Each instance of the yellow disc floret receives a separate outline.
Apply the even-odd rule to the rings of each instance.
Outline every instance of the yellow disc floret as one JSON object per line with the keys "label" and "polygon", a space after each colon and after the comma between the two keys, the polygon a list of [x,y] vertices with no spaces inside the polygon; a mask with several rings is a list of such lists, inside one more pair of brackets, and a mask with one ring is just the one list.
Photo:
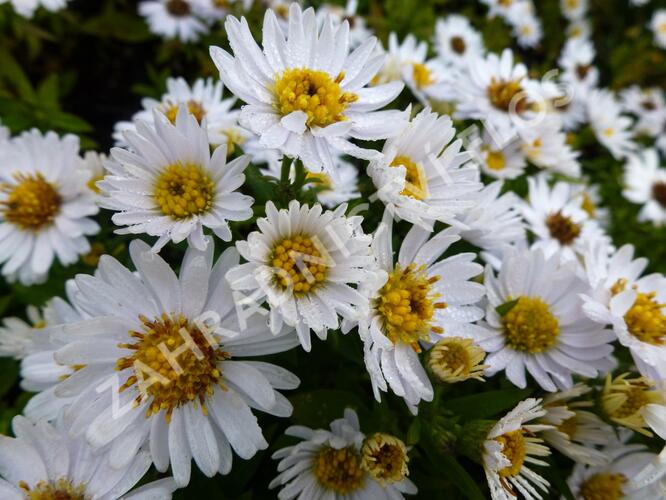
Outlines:
{"label": "yellow disc floret", "polygon": [[628,481],[625,475],[618,473],[598,473],[588,478],[580,487],[579,495],[582,500],[619,500],[625,497],[623,490],[624,486]]}
{"label": "yellow disc floret", "polygon": [[344,495],[359,489],[363,486],[365,473],[362,467],[362,458],[359,452],[352,447],[336,449],[326,446],[319,451],[314,459],[312,471],[320,486],[327,490],[331,490],[340,495]]}
{"label": "yellow disc floret", "polygon": [[638,339],[649,344],[660,346],[666,344],[666,316],[663,311],[666,304],[660,304],[655,300],[656,296],[655,292],[646,293],[638,292],[634,303],[630,309],[625,313],[624,318],[628,329],[631,334]]}
{"label": "yellow disc floret", "polygon": [[655,389],[653,382],[643,377],[629,378],[629,373],[624,373],[613,379],[608,375],[605,382],[601,400],[603,410],[607,418],[618,424],[648,436],[652,436],[651,432],[647,429],[647,425],[641,410],[648,404],[664,404],[664,398],[662,392]]}
{"label": "yellow disc floret", "polygon": [[62,478],[51,482],[41,481],[31,488],[25,482],[21,481],[18,486],[24,491],[25,500],[86,500],[86,493],[84,484],[74,485],[68,478]]}
{"label": "yellow disc floret", "polygon": [[0,202],[0,212],[6,221],[24,230],[31,231],[37,231],[52,224],[60,211],[62,200],[55,186],[46,180],[41,173],[35,174],[15,174],[17,184],[13,186],[8,184],[1,185],[0,190],[8,194],[6,199]]}
{"label": "yellow disc floret", "polygon": [[[186,103],[185,103],[190,114],[194,116],[200,125],[206,115],[206,111],[201,103],[194,100],[190,100]],[[165,115],[172,124],[176,124],[176,119],[180,104],[174,104],[165,109]]]}
{"label": "yellow disc floret", "polygon": [[428,364],[434,375],[441,381],[447,383],[455,383],[470,379],[483,380],[483,373],[487,365],[481,364],[485,357],[485,352],[470,339],[458,337],[447,337],[438,341],[435,345],[429,352]]}
{"label": "yellow disc floret", "polygon": [[559,324],[557,319],[550,310],[549,306],[538,297],[520,296],[515,304],[502,318],[505,338],[508,346],[514,350],[532,353],[538,353],[546,351],[555,345],[560,332]]}
{"label": "yellow disc floret", "polygon": [[486,154],[486,163],[489,169],[496,171],[500,171],[506,169],[506,159],[504,153],[500,150],[488,150]]}
{"label": "yellow disc floret", "polygon": [[412,63],[413,71],[413,78],[416,85],[419,89],[426,87],[434,83],[431,71],[426,65],[419,63]]}
{"label": "yellow disc floret", "polygon": [[340,85],[345,76],[341,72],[334,81],[327,72],[302,68],[286,70],[275,78],[274,92],[276,100],[275,107],[283,117],[295,111],[304,111],[307,115],[307,126],[324,127],[346,119],[344,112],[348,104],[358,101],[358,95],[343,91]]}
{"label": "yellow disc floret", "polygon": [[174,164],[165,168],[156,180],[154,188],[154,198],[159,208],[163,214],[177,220],[208,212],[213,205],[215,194],[215,184],[208,174],[202,167],[192,164]]}
{"label": "yellow disc floret", "polygon": [[428,187],[427,178],[424,169],[420,164],[416,163],[406,156],[399,155],[394,158],[390,165],[392,167],[397,167],[401,166],[406,169],[405,178],[405,185],[400,194],[406,196],[419,200],[424,200],[428,195]]}
{"label": "yellow disc floret", "polygon": [[361,452],[363,457],[362,465],[365,470],[373,476],[376,480],[382,484],[400,482],[409,474],[407,449],[404,443],[399,439],[390,435],[380,433],[376,433],[365,439]]}
{"label": "yellow disc floret", "polygon": [[528,110],[531,106],[521,85],[520,81],[508,81],[498,80],[493,77],[487,89],[488,98],[493,106],[498,109],[506,112],[513,111],[517,113],[522,113]]}
{"label": "yellow disc floret", "polygon": [[502,445],[501,451],[504,456],[511,464],[498,472],[501,477],[512,477],[517,476],[520,472],[527,454],[526,445],[526,441],[522,428],[514,431],[508,432],[494,439]]}
{"label": "yellow disc floret", "polygon": [[300,297],[307,294],[324,283],[327,277],[330,258],[317,238],[312,238],[306,235],[299,234],[283,238],[274,246],[269,259],[275,274],[275,283],[284,290],[291,290],[295,296]]}

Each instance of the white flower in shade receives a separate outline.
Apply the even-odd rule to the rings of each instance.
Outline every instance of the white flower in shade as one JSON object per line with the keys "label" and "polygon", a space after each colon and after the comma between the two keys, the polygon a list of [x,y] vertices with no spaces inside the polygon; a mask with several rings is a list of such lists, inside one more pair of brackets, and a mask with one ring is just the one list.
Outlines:
{"label": "white flower in shade", "polygon": [[546,413],[538,399],[528,399],[521,402],[492,427],[483,445],[482,453],[484,470],[493,500],[512,500],[516,498],[516,489],[527,500],[541,499],[543,495],[536,488],[547,494],[549,482],[529,467],[530,465],[543,466],[549,465],[542,459],[550,454],[550,450],[536,434],[551,427],[547,425],[529,423],[542,416]]}
{"label": "white flower in shade", "polygon": [[377,190],[377,196],[395,216],[431,230],[435,221],[453,224],[457,216],[474,206],[478,191],[482,188],[478,168],[471,162],[468,154],[461,152],[462,140],[458,139],[452,142],[456,132],[449,116],[440,116],[426,108],[413,118],[401,132],[399,136],[386,142],[380,157],[368,165],[368,172]]}
{"label": "white flower in shade", "polygon": [[288,156],[300,158],[312,171],[333,169],[333,150],[365,159],[376,157],[376,151],[364,149],[352,143],[349,139],[376,140],[393,136],[401,129],[403,115],[397,110],[375,111],[392,101],[404,87],[400,82],[367,87],[383,63],[384,56],[373,54],[377,41],[372,36],[349,54],[349,24],[345,21],[336,29],[329,18],[318,31],[313,8],[304,11],[294,2],[290,7],[288,36],[283,35],[274,11],[266,10],[263,28],[263,53],[254,40],[246,20],[228,17],[225,26],[234,56],[218,47],[211,47],[211,55],[227,88],[247,104],[241,110],[240,124],[258,134],[264,147],[279,149]]}
{"label": "white flower in shade", "polygon": [[590,247],[585,256],[586,269],[593,291],[584,297],[585,303],[584,310],[588,317],[602,325],[611,325],[621,344],[628,348],[639,371],[644,375],[654,380],[666,379],[666,277],[657,273],[641,276],[649,263],[645,258],[634,258],[634,249],[632,245],[625,245],[613,254],[609,255],[608,249],[602,245]]}
{"label": "white flower in shade", "polygon": [[663,49],[666,49],[666,9],[657,9],[654,13],[650,22],[650,27],[654,33],[654,41],[657,46]]}
{"label": "white flower in shade", "polygon": [[522,175],[527,165],[526,160],[521,147],[521,142],[515,139],[506,141],[503,141],[501,137],[497,137],[492,134],[485,128],[481,137],[477,134],[473,135],[469,143],[466,147],[468,151],[472,154],[472,158],[479,164],[482,172],[491,177],[502,179],[513,179]]}
{"label": "white flower in shade", "polygon": [[223,241],[231,241],[231,232],[228,221],[242,221],[251,218],[253,199],[236,191],[246,180],[243,173],[251,158],[245,155],[227,163],[227,144],[216,148],[211,156],[205,121],[202,125],[181,105],[174,125],[158,113],[154,111],[154,125],[139,121],[136,132],[128,131],[124,135],[132,150],[114,148],[110,151],[114,161],[107,162],[108,175],[97,184],[104,196],[100,203],[102,207],[119,212],[112,216],[113,223],[129,227],[116,230],[118,234],[146,234],[159,237],[153,247],[156,252],[171,240],[176,243],[187,239],[190,244],[200,249],[205,248],[204,227],[210,228]]}
{"label": "white flower in shade", "polygon": [[364,17],[357,14],[358,4],[358,0],[347,0],[345,7],[338,5],[326,3],[317,10],[317,19],[321,26],[326,22],[328,17],[333,21],[334,26],[338,26],[346,20],[349,24],[349,42],[352,49],[360,45],[373,34],[367,26]]}
{"label": "white flower in shade", "polygon": [[587,13],[588,7],[588,0],[560,0],[560,5],[562,12],[563,16],[567,19],[573,21],[581,19],[585,17]]}
{"label": "white flower in shade", "polygon": [[104,164],[107,160],[107,155],[93,151],[87,151],[84,155],[80,167],[88,176],[87,186],[95,195],[99,195],[100,191],[96,184],[99,181],[103,179],[106,174],[106,170]]}
{"label": "white flower in shade", "polygon": [[197,79],[191,87],[183,77],[167,78],[166,83],[167,90],[158,101],[149,97],[142,100],[143,109],[134,115],[131,122],[120,122],[116,124],[113,137],[117,146],[128,147],[124,137],[124,132],[128,130],[136,131],[136,122],[141,121],[154,125],[154,111],[156,110],[165,115],[171,123],[175,124],[177,114],[180,107],[185,106],[201,125],[205,121],[210,144],[215,146],[227,143],[227,153],[231,155],[236,145],[242,145],[252,134],[238,125],[240,111],[232,109],[236,98],[223,99],[223,87],[222,82],[210,79]]}
{"label": "white flower in shade", "polygon": [[15,438],[0,435],[0,461],[3,479],[0,483],[0,494],[4,500],[45,499],[68,499],[133,500],[170,499],[176,485],[171,477],[152,482],[133,490],[132,489],[149,470],[151,463],[148,451],[139,451],[127,465],[115,469],[108,464],[106,455],[97,453],[81,438],[72,438],[69,434],[68,422],[59,422],[54,426],[44,422],[33,424],[23,417],[17,415],[12,422]]}
{"label": "white flower in shade", "polygon": [[594,64],[596,53],[594,46],[590,40],[583,38],[568,38],[564,46],[558,62],[563,71],[562,80],[572,85],[574,94],[572,99],[580,100],[585,91],[598,86],[599,71]]}
{"label": "white flower in shade", "polygon": [[[28,18],[32,18],[35,12],[39,7],[43,7],[49,11],[54,12],[59,10],[65,7],[68,1],[69,0],[9,0],[13,7],[16,12],[20,15]],[[8,0],[1,0],[0,4],[4,3]]]}
{"label": "white flower in shade", "polygon": [[143,242],[136,240],[130,244],[130,254],[138,273],[133,273],[110,256],[102,256],[97,276],[78,275],[75,280],[77,290],[71,297],[75,305],[87,313],[88,319],[47,328],[51,339],[65,343],[54,354],[55,361],[66,367],[76,367],[75,371],[54,387],[53,397],[74,398],[66,413],[72,417],[72,433],[83,435],[94,448],[107,447],[110,466],[119,469],[131,461],[140,447],[147,446],[156,469],[163,472],[170,464],[177,484],[182,487],[189,482],[192,458],[206,476],[230,472],[233,450],[241,457],[247,459],[268,446],[251,408],[282,417],[291,415],[291,405],[276,389],[293,389],[300,383],[293,374],[275,365],[256,361],[241,361],[242,357],[267,355],[297,346],[298,340],[291,330],[274,336],[267,328],[263,310],[238,311],[224,276],[239,261],[235,249],[226,249],[213,268],[213,242],[209,242],[203,252],[189,246],[184,257],[179,276]]}
{"label": "white flower in shade", "polygon": [[552,172],[556,172],[571,177],[579,177],[581,173],[581,168],[577,159],[579,154],[568,145],[566,135],[562,130],[562,123],[557,115],[549,114],[541,120],[521,126],[518,131],[521,140],[523,153],[534,165]]}
{"label": "white flower in shade", "polygon": [[576,262],[563,262],[559,252],[547,257],[539,250],[506,252],[497,277],[487,265],[484,282],[488,298],[484,334],[473,338],[490,354],[486,360],[488,377],[503,370],[513,385],[523,388],[527,385],[525,374],[526,369],[543,389],[552,392],[573,387],[572,374],[593,378],[612,367],[614,363],[610,355],[613,351],[614,334],[584,316],[580,294],[589,292],[589,284],[577,275]]}
{"label": "white flower in shade", "polygon": [[448,16],[444,19],[437,19],[435,30],[434,44],[439,58],[445,63],[457,66],[464,65],[470,57],[477,56],[481,56],[485,50],[482,38],[479,32],[472,27],[467,17],[453,14]]}
{"label": "white flower in shade", "polygon": [[666,101],[663,89],[657,87],[641,88],[637,85],[633,85],[622,90],[620,94],[621,102],[624,110],[636,116],[637,120],[635,127],[636,134],[643,134],[653,137],[658,137],[666,125]]}
{"label": "white flower in shade", "polygon": [[590,92],[587,99],[589,122],[597,139],[611,154],[616,159],[625,158],[634,152],[637,146],[632,137],[633,133],[632,128],[633,121],[629,116],[622,114],[622,108],[613,94],[605,89],[595,89]]}
{"label": "white flower in shade", "polygon": [[589,242],[604,239],[610,241],[596,221],[583,209],[579,200],[575,197],[572,184],[562,181],[558,181],[550,188],[547,176],[541,175],[528,178],[528,198],[521,208],[528,229],[535,237],[533,248],[542,250],[547,257],[557,253],[565,260],[576,261],[585,253]]}
{"label": "white flower in shade", "polygon": [[403,442],[396,437],[379,433],[367,436],[361,432],[357,414],[352,409],[345,409],[344,418],[332,421],[329,429],[313,429],[302,426],[294,426],[287,429],[285,434],[302,440],[298,444],[280,449],[273,454],[273,458],[280,460],[277,467],[279,474],[270,484],[270,488],[283,487],[277,496],[281,500],[323,498],[334,500],[402,500],[404,494],[416,494],[417,488],[408,477],[408,461],[407,450]]}
{"label": "white flower in shade", "polygon": [[589,20],[585,18],[581,18],[570,22],[566,29],[566,35],[568,38],[585,39],[590,39],[592,32],[592,28]]}
{"label": "white flower in shade", "polygon": [[6,127],[2,125],[2,121],[0,119],[0,146],[4,146],[8,143],[9,139],[11,136],[10,130]]}
{"label": "white flower in shade", "polygon": [[253,301],[260,302],[265,298],[270,308],[270,328],[278,333],[284,323],[295,328],[303,348],[308,352],[311,348],[311,330],[324,340],[329,329],[336,329],[339,325],[339,315],[347,319],[353,319],[367,310],[367,301],[354,287],[372,277],[373,259],[370,248],[372,238],[361,229],[362,216],[345,217],[346,205],[341,205],[333,211],[324,212],[321,205],[306,206],[293,199],[287,209],[278,210],[271,201],[266,206],[266,217],[257,220],[259,231],[251,232],[247,240],[236,243],[238,250],[247,262],[232,269],[227,277],[232,289],[243,292]]}
{"label": "white flower in shade", "polygon": [[489,18],[493,17],[498,16],[506,20],[508,17],[510,10],[515,4],[525,2],[532,3],[528,0],[481,0],[481,3],[485,4],[489,8],[488,15]]}
{"label": "white flower in shade", "polygon": [[[642,486],[652,484],[656,481],[661,481],[664,487],[666,487],[666,482],[664,479],[666,472],[666,445],[659,455],[654,458],[649,465],[644,468],[639,474],[632,478],[637,485]],[[666,404],[649,403],[641,409],[642,416],[647,424],[661,439],[666,440]]]}
{"label": "white flower in shade", "polygon": [[535,14],[534,6],[531,1],[520,1],[514,3],[508,11],[507,21],[512,27],[512,34],[518,40],[518,45],[522,47],[533,48],[537,46],[543,37],[543,30],[540,19]]}
{"label": "white flower in shade", "polygon": [[5,262],[1,273],[10,281],[18,280],[27,285],[45,281],[55,257],[64,265],[74,264],[79,256],[90,251],[90,246],[85,236],[99,232],[99,225],[89,217],[98,213],[93,193],[87,188],[88,175],[80,169],[79,142],[77,137],[68,135],[61,138],[51,131],[43,135],[34,128],[7,142],[0,152],[0,164],[4,165],[0,173],[0,262]]}
{"label": "white flower in shade", "polygon": [[615,436],[612,427],[601,420],[592,410],[595,404],[591,396],[588,396],[592,389],[584,384],[577,384],[571,389],[546,396],[543,401],[543,406],[547,413],[539,421],[554,427],[544,431],[542,435],[543,439],[552,447],[576,462],[593,465],[599,465],[607,463],[608,459],[605,454],[594,447],[608,445]]}
{"label": "white flower in shade", "polygon": [[145,18],[151,32],[166,38],[177,38],[183,42],[195,42],[204,34],[208,33],[208,28],[199,16],[201,12],[197,4],[192,0],[147,0],[141,2],[138,7],[139,14]]}
{"label": "white flower in shade", "polygon": [[[395,263],[393,257],[393,220],[388,209],[373,241],[373,250],[380,268],[374,277],[361,283],[359,291],[369,298],[370,313],[358,319],[359,334],[364,343],[364,356],[376,399],[380,401],[380,391],[387,391],[389,387],[396,394],[404,398],[413,414],[420,400],[430,401],[433,397],[433,388],[419,359],[419,353],[444,337],[458,336],[467,337],[481,328],[471,323],[482,318],[484,311],[475,305],[483,297],[484,287],[469,280],[481,274],[483,268],[474,261],[475,253],[462,253],[439,260],[443,253],[460,238],[451,227],[430,238],[430,232],[414,225],[403,241]],[[463,357],[467,352],[459,352]]]}
{"label": "white flower in shade", "polygon": [[254,0],[191,0],[196,7],[197,12],[203,21],[205,21],[211,24],[223,19],[233,10],[240,7],[243,11],[248,11],[252,6]]}
{"label": "white flower in shade", "polygon": [[0,328],[0,356],[5,357],[12,357],[19,360],[24,358],[32,348],[34,341],[35,329],[42,328],[46,324],[40,310],[36,307],[31,305],[26,309],[27,322],[20,318],[16,317],[5,317]]}
{"label": "white flower in shade", "polygon": [[629,157],[624,169],[624,189],[622,193],[625,198],[634,203],[643,205],[638,216],[639,221],[650,221],[658,226],[662,226],[666,221],[666,168],[660,167],[660,159],[656,149],[647,149]]}
{"label": "white flower in shade", "polygon": [[600,226],[605,229],[608,225],[610,218],[610,214],[608,208],[602,205],[603,201],[600,192],[600,186],[595,184],[589,184],[587,179],[583,179],[582,183],[571,183],[571,188],[572,198],[578,201],[581,209],[585,211],[590,218],[597,221]]}

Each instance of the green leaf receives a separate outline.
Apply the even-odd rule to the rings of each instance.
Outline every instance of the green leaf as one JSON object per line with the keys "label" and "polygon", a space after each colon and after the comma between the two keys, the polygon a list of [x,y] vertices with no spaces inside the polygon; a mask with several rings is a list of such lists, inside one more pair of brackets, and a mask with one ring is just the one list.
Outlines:
{"label": "green leaf", "polygon": [[492,417],[512,408],[519,402],[531,395],[532,389],[523,389],[511,388],[484,392],[452,399],[446,402],[446,407],[460,416],[474,418],[485,418]]}
{"label": "green leaf", "polygon": [[485,496],[479,488],[476,481],[469,474],[453,455],[449,454],[441,454],[441,469],[458,489],[470,500],[485,500]]}
{"label": "green leaf", "polygon": [[408,429],[406,439],[408,445],[413,445],[418,443],[420,439],[421,431],[421,420],[417,417],[412,420]]}
{"label": "green leaf", "polygon": [[515,299],[504,303],[500,305],[495,308],[496,312],[501,316],[504,316],[518,303],[519,299]]}

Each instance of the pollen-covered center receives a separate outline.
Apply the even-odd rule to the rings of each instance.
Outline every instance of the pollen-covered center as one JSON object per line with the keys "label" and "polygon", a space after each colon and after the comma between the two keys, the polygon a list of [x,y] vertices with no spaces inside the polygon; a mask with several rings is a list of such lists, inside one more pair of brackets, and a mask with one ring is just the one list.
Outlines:
{"label": "pollen-covered center", "polygon": [[506,159],[504,153],[500,150],[487,150],[486,155],[486,163],[489,169],[496,171],[500,171],[506,169]]}
{"label": "pollen-covered center", "polygon": [[405,184],[400,194],[406,196],[419,200],[424,200],[428,195],[428,187],[427,178],[423,168],[420,164],[413,162],[408,156],[398,155],[394,159],[389,166],[396,167],[402,166],[406,169],[405,178]]}
{"label": "pollen-covered center", "polygon": [[190,4],[185,0],[168,0],[166,3],[166,8],[169,13],[170,14],[175,17],[184,17],[190,15],[191,11]]}
{"label": "pollen-covered center", "polygon": [[419,340],[428,340],[430,332],[443,333],[443,328],[432,325],[435,310],[446,308],[446,303],[440,300],[441,296],[433,290],[433,284],[440,280],[439,276],[429,277],[425,271],[425,266],[412,263],[404,268],[398,263],[379,293],[378,297],[375,301],[375,308],[381,317],[385,335],[395,344],[402,342],[411,346],[416,352],[420,352]]}
{"label": "pollen-covered center", "polygon": [[578,428],[578,420],[576,415],[573,416],[562,421],[557,428],[561,432],[567,435],[569,439],[573,439],[577,432]]}
{"label": "pollen-covered center", "polygon": [[361,451],[363,458],[363,468],[368,471],[371,475],[381,483],[394,483],[403,480],[408,474],[408,460],[407,449],[402,441],[392,436],[386,434],[376,433],[365,440]]}
{"label": "pollen-covered center", "polygon": [[619,500],[625,497],[623,487],[628,481],[625,475],[618,473],[599,473],[590,477],[581,485],[579,493],[580,497],[584,500]]}
{"label": "pollen-covered center", "polygon": [[26,482],[20,481],[19,486],[24,492],[25,500],[86,500],[86,495],[85,484],[74,485],[68,478],[62,478],[52,482],[41,481],[33,487],[28,486]]}
{"label": "pollen-covered center", "polygon": [[612,416],[615,418],[625,418],[634,415],[646,405],[651,402],[647,391],[647,387],[643,387],[639,385],[630,387],[624,392],[625,400],[619,407],[612,412]]}
{"label": "pollen-covered center", "polygon": [[556,239],[563,245],[571,245],[581,233],[581,226],[573,221],[570,217],[563,215],[560,211],[547,215],[545,222],[552,238]]}
{"label": "pollen-covered center", "polygon": [[520,113],[527,111],[531,105],[521,85],[520,81],[513,80],[509,81],[498,80],[493,77],[487,89],[487,95],[492,105],[498,109],[506,112],[513,111]]}
{"label": "pollen-covered center", "polygon": [[182,315],[164,313],[159,317],[151,319],[141,316],[142,331],[129,331],[129,335],[135,342],[120,344],[119,347],[132,350],[132,354],[118,360],[116,366],[118,371],[133,367],[134,372],[120,388],[121,392],[135,385],[140,393],[137,402],[150,398],[147,417],[165,409],[168,422],[174,409],[197,400],[202,406],[202,411],[206,412],[205,399],[212,394],[216,386],[225,389],[219,363],[229,358],[229,354],[219,348],[211,333],[204,333],[195,325]]}
{"label": "pollen-covered center", "polygon": [[343,91],[340,84],[344,78],[344,73],[340,73],[334,81],[327,72],[301,68],[287,69],[275,79],[274,91],[276,98],[275,107],[282,116],[286,116],[295,111],[301,111],[307,114],[307,126],[324,127],[346,119],[344,112],[348,105],[358,100],[358,95]]}
{"label": "pollen-covered center", "polygon": [[[194,116],[198,123],[201,124],[203,120],[206,115],[206,111],[202,104],[195,100],[189,100],[186,104],[189,113]],[[167,118],[172,124],[176,124],[176,119],[180,105],[181,104],[174,104],[165,109],[164,113]]]}
{"label": "pollen-covered center", "polygon": [[655,300],[656,296],[656,292],[645,293],[639,292],[632,307],[625,313],[624,318],[630,333],[635,337],[644,342],[654,345],[664,345],[666,342],[666,316],[663,311],[666,304],[660,304]]}
{"label": "pollen-covered center", "polygon": [[54,220],[60,211],[62,200],[55,186],[44,178],[40,172],[36,174],[16,174],[14,179],[18,182],[14,186],[7,184],[0,185],[0,190],[7,193],[7,198],[0,202],[0,212],[6,221],[24,230],[37,231],[52,224]]}
{"label": "pollen-covered center", "polygon": [[331,190],[333,186],[333,182],[331,178],[327,173],[323,172],[316,173],[308,171],[306,174],[306,179],[311,179],[315,182],[312,182],[312,186],[318,188],[322,191],[327,191]]}
{"label": "pollen-covered center", "polygon": [[428,360],[429,366],[432,371],[441,381],[451,383],[462,381],[471,378],[482,380],[483,372],[486,366],[480,364],[485,357],[485,352],[470,339],[458,337],[447,337],[438,341],[430,351]]}
{"label": "pollen-covered center", "polygon": [[516,304],[502,317],[505,338],[508,346],[515,350],[531,353],[538,353],[546,351],[555,345],[560,332],[559,324],[557,319],[550,310],[549,306],[538,297],[519,296]]}
{"label": "pollen-covered center", "polygon": [[521,429],[508,432],[494,439],[502,445],[501,451],[504,456],[511,464],[498,472],[501,477],[513,477],[518,475],[525,460],[526,454],[526,440]]}
{"label": "pollen-covered center", "polygon": [[456,53],[461,55],[465,53],[466,49],[466,45],[464,39],[459,36],[455,36],[450,39],[450,45],[452,50]]}
{"label": "pollen-covered center", "polygon": [[426,87],[434,83],[434,81],[431,70],[425,65],[421,63],[412,63],[413,79],[416,85],[419,89]]}
{"label": "pollen-covered center", "polygon": [[276,243],[270,255],[270,261],[274,271],[274,279],[276,284],[284,290],[291,290],[296,297],[300,297],[306,295],[325,282],[328,274],[329,260],[325,250],[319,240],[303,234],[300,234],[284,238]]}
{"label": "pollen-covered center", "polygon": [[313,474],[321,486],[327,490],[331,490],[340,495],[344,495],[359,489],[363,486],[365,473],[362,467],[362,456],[352,447],[348,447],[339,449],[335,449],[326,445],[318,452],[313,461]]}
{"label": "pollen-covered center", "polygon": [[215,195],[215,184],[208,174],[202,167],[192,164],[175,164],[166,167],[156,180],[154,188],[154,197],[161,212],[165,215],[175,219],[182,219],[208,212],[212,207]]}
{"label": "pollen-covered center", "polygon": [[662,182],[658,182],[653,184],[652,189],[652,196],[662,207],[666,209],[666,183]]}

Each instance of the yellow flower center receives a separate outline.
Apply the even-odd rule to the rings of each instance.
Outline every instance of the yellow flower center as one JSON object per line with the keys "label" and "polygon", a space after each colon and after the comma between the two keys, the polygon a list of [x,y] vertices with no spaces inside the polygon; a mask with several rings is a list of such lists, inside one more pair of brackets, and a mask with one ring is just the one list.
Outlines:
{"label": "yellow flower center", "polygon": [[397,155],[389,166],[394,167],[402,166],[406,169],[405,178],[405,185],[401,193],[401,195],[410,197],[419,200],[424,200],[428,195],[428,189],[427,178],[424,170],[422,166],[414,162],[407,156]]}
{"label": "yellow flower center", "polygon": [[96,183],[104,179],[105,175],[104,174],[100,174],[92,177],[91,178],[87,183],[87,187],[96,194],[100,194],[100,190],[97,186]]}
{"label": "yellow flower center", "polygon": [[629,374],[625,373],[613,379],[608,375],[603,389],[601,401],[603,410],[606,416],[616,423],[648,436],[652,436],[651,432],[647,429],[645,420],[642,414],[642,409],[648,404],[664,404],[664,399],[660,391],[654,389],[654,382],[642,377],[628,378]]}
{"label": "yellow flower center", "polygon": [[431,370],[442,382],[453,383],[466,380],[472,378],[479,380],[483,380],[483,371],[487,366],[481,364],[485,357],[485,352],[470,339],[458,337],[447,337],[438,341],[435,345],[429,352],[429,356],[428,363]]}
{"label": "yellow flower center", "polygon": [[321,243],[316,239],[300,234],[293,236],[287,237],[278,242],[274,247],[270,257],[271,263],[275,272],[275,283],[284,290],[290,289],[297,298],[308,294],[325,282],[328,274],[328,264],[330,259]]}
{"label": "yellow flower center", "polygon": [[572,440],[576,434],[578,427],[577,416],[575,415],[563,421],[562,421],[558,427],[558,430],[562,432],[567,435]]}
{"label": "yellow flower center", "polygon": [[657,26],[657,31],[662,35],[666,35],[666,23],[662,23]]}
{"label": "yellow flower center", "polygon": [[0,190],[8,194],[7,198],[0,203],[0,212],[6,221],[24,230],[37,231],[52,224],[55,218],[60,211],[62,200],[55,186],[46,180],[41,173],[35,175],[29,174],[14,174],[18,184],[12,187],[8,184],[0,185]]}
{"label": "yellow flower center", "polygon": [[614,128],[610,127],[605,129],[604,129],[602,133],[605,136],[609,138],[614,136],[615,134],[615,132]]}
{"label": "yellow flower center", "polygon": [[645,293],[639,292],[633,305],[624,316],[629,332],[641,341],[654,345],[664,345],[666,342],[666,315],[662,312],[666,304],[660,304],[655,300],[656,292]]}
{"label": "yellow flower center", "polygon": [[362,466],[366,470],[378,481],[382,484],[387,483],[393,483],[401,481],[408,475],[408,462],[409,460],[406,447],[402,441],[392,436],[379,433],[377,433],[365,439],[361,452],[363,457],[362,462]]}
{"label": "yellow flower center", "polygon": [[527,98],[519,81],[506,81],[498,80],[493,77],[490,84],[487,89],[487,95],[492,105],[501,110],[506,112],[513,111],[521,113],[529,109],[531,105]]}
{"label": "yellow flower center", "polygon": [[439,280],[439,276],[428,277],[425,271],[425,265],[418,266],[412,263],[403,269],[398,263],[380,292],[375,304],[375,308],[382,318],[385,335],[395,344],[401,341],[411,346],[416,352],[420,352],[418,340],[428,340],[430,332],[443,333],[443,328],[432,325],[435,310],[446,308],[446,302],[438,301],[440,294],[432,292],[432,285]]}
{"label": "yellow flower center", "polygon": [[190,15],[191,11],[191,8],[189,4],[186,0],[168,0],[166,4],[166,9],[172,16],[177,17],[184,17]]}
{"label": "yellow flower center", "polygon": [[413,63],[413,78],[416,85],[419,89],[426,87],[434,83],[434,79],[430,70],[426,65],[419,63]]}
{"label": "yellow flower center", "polygon": [[19,487],[25,491],[25,500],[86,500],[85,489],[85,485],[81,484],[77,485],[73,485],[69,479],[65,478],[61,478],[54,482],[41,481],[32,488],[22,481],[19,483]]}
{"label": "yellow flower center", "polygon": [[349,447],[340,449],[335,449],[326,445],[315,457],[313,463],[313,473],[320,485],[326,489],[331,490],[340,495],[344,495],[359,489],[363,486],[365,472],[362,467],[362,457],[353,447]]}
{"label": "yellow flower center", "polygon": [[617,473],[599,473],[592,476],[581,485],[579,495],[584,500],[619,500],[624,498],[623,486],[628,482],[627,478],[623,474]]}
{"label": "yellow flower center", "polygon": [[227,157],[233,154],[235,150],[237,145],[240,146],[245,142],[245,138],[238,129],[229,129],[222,132],[227,138]]}
{"label": "yellow flower center", "polygon": [[198,165],[188,164],[174,164],[165,168],[155,183],[154,197],[162,213],[174,219],[183,219],[188,217],[205,213],[211,209],[215,195],[215,185],[207,172]]}
{"label": "yellow flower center", "polygon": [[466,49],[466,45],[464,39],[459,36],[455,36],[450,39],[450,44],[451,48],[455,53],[460,54],[464,54]]}
{"label": "yellow flower center", "polygon": [[499,471],[500,477],[513,477],[519,474],[526,457],[526,442],[522,430],[519,429],[514,431],[508,432],[496,438],[495,441],[499,442],[502,446],[502,454],[512,464]]}
{"label": "yellow flower center", "polygon": [[[186,103],[189,113],[195,117],[200,125],[206,115],[206,111],[202,105],[202,104],[194,100],[190,100]],[[164,113],[168,120],[173,124],[175,124],[177,115],[180,105],[179,103],[172,105],[168,107]]]}
{"label": "yellow flower center", "polygon": [[344,73],[340,73],[334,81],[327,72],[301,68],[285,70],[282,74],[276,77],[274,88],[276,100],[274,106],[282,116],[286,116],[295,111],[304,111],[307,115],[307,126],[325,127],[334,123],[345,120],[344,112],[348,104],[358,101],[358,95],[342,91],[340,84],[344,78]]}
{"label": "yellow flower center", "polygon": [[630,388],[624,392],[626,398],[623,404],[613,412],[613,417],[621,419],[633,415],[643,408],[647,404],[650,402],[645,387],[636,386]]}
{"label": "yellow flower center", "polygon": [[577,8],[579,4],[579,0],[566,0],[565,4],[566,4],[567,9],[568,9],[572,10]]}
{"label": "yellow flower center", "polygon": [[501,150],[488,150],[486,154],[486,163],[489,169],[493,170],[498,171],[505,169],[506,165],[506,160],[505,156]]}
{"label": "yellow flower center", "polygon": [[315,173],[308,171],[306,174],[306,179],[315,179],[318,181],[311,184],[313,186],[319,188],[323,191],[328,191],[332,189],[332,180],[330,176],[324,172]]}
{"label": "yellow flower center", "polygon": [[546,351],[555,345],[560,332],[558,320],[551,312],[549,306],[538,297],[519,296],[517,303],[502,317],[506,341],[510,348],[519,351],[524,351],[530,353],[538,353]]}
{"label": "yellow flower center", "polygon": [[120,389],[121,392],[135,385],[140,393],[136,402],[151,398],[146,417],[157,413],[161,410],[166,410],[166,417],[169,422],[174,408],[199,400],[203,413],[207,413],[205,399],[212,394],[216,385],[226,390],[218,364],[231,356],[218,347],[211,333],[202,331],[182,315],[169,315],[165,314],[152,320],[141,316],[142,331],[129,331],[129,337],[136,339],[136,343],[123,343],[118,346],[135,352],[118,360],[116,366],[118,371],[133,367],[134,372]]}
{"label": "yellow flower center", "polygon": [[596,218],[597,209],[595,204],[591,197],[587,193],[583,193],[582,195],[581,208],[592,218]]}
{"label": "yellow flower center", "polygon": [[581,226],[573,221],[570,217],[564,215],[560,212],[556,212],[548,215],[545,222],[551,236],[563,245],[569,245],[574,242],[581,232]]}

